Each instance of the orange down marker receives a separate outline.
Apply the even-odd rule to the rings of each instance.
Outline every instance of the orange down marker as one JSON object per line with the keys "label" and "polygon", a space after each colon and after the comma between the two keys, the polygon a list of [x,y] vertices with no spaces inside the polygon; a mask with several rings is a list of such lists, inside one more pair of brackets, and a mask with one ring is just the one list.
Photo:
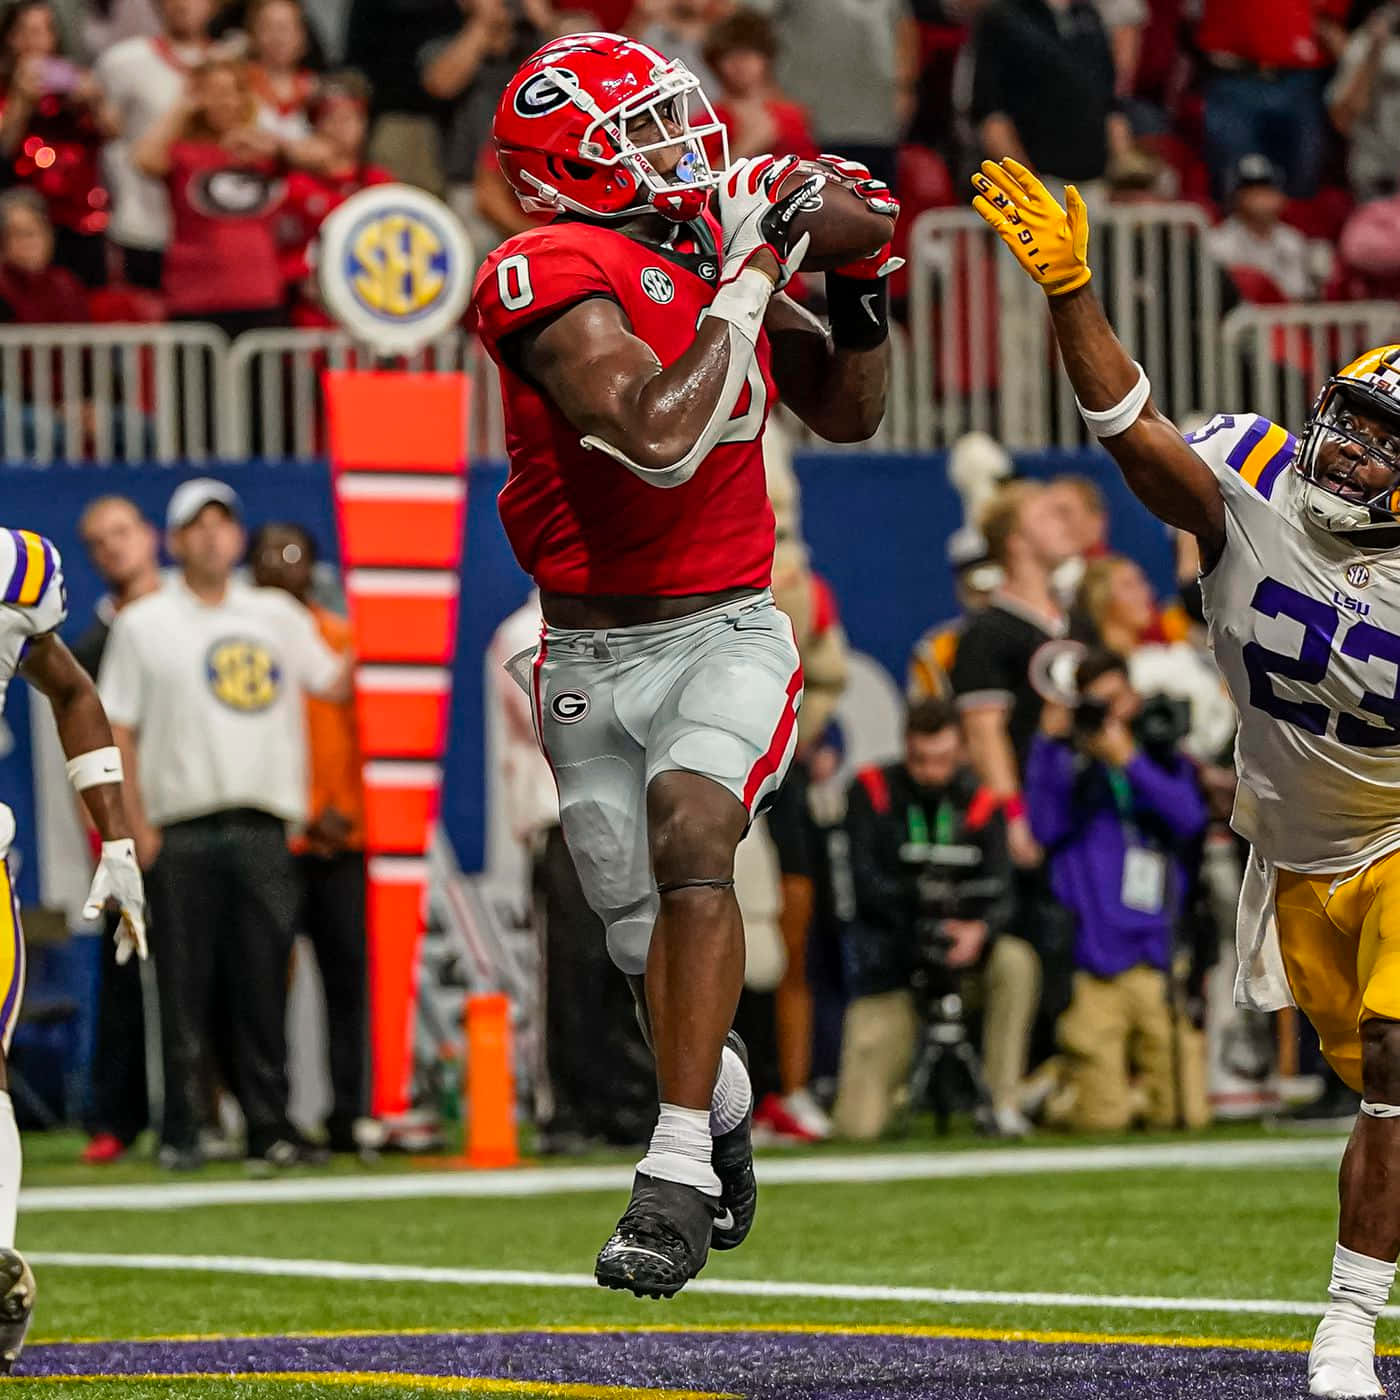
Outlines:
{"label": "orange down marker", "polygon": [[467,1125],[467,1162],[475,1168],[509,1167],[518,1161],[515,1116],[515,1095],[511,1059],[510,1000],[503,992],[471,996],[466,1000],[465,1033],[467,1060],[465,1116]]}
{"label": "orange down marker", "polygon": [[439,806],[440,764],[447,737],[450,681],[466,498],[466,419],[469,382],[464,375],[326,370],[323,378],[330,426],[330,449],[341,551],[356,660],[356,709],[366,773],[372,1108],[376,1116],[393,1117],[409,1108],[418,953],[424,926],[427,841]]}

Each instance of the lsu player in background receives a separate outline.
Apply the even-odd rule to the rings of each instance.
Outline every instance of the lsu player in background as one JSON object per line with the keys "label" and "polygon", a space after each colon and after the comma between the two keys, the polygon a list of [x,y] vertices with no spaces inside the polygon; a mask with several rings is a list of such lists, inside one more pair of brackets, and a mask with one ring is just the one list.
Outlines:
{"label": "lsu player in background", "polygon": [[[748,1235],[757,1202],[751,1150],[752,1092],[741,1043],[730,1029],[744,975],[744,927],[733,887],[733,856],[752,818],[775,792],[792,757],[803,679],[791,626],[773,603],[774,516],[767,495],[761,436],[775,396],[828,440],[861,441],[880,425],[887,384],[888,247],[826,276],[831,331],[779,293],[809,246],[792,221],[828,177],[815,171],[785,195],[780,188],[799,162],[760,155],[722,172],[708,162],[705,141],[723,142],[723,129],[686,66],[637,41],[598,32],[556,40],[529,58],[505,89],[493,125],[503,171],[527,210],[557,217],[497,247],[479,271],[472,304],[480,339],[500,367],[510,473],[498,506],[516,558],[539,586],[544,628],[533,666],[533,723],[558,785],[562,828],[587,900],[606,927],[609,955],[630,980],[657,1064],[661,1113],[626,1211],[596,1260],[598,1283],[642,1295],[671,1296],[703,1268],[710,1248],[733,1249]],[[825,168],[888,222],[899,207],[864,168],[834,160]]]}
{"label": "lsu player in background", "polygon": [[1309,1394],[1330,1397],[1381,1396],[1374,1364],[1374,1325],[1391,1292],[1400,1245],[1400,877],[1400,345],[1373,350],[1329,378],[1299,436],[1254,414],[1223,414],[1185,439],[1154,405],[1146,375],[1119,344],[1089,284],[1087,210],[1073,187],[1066,188],[1067,212],[1025,166],[987,161],[974,179],[976,208],[1046,293],[1059,348],[1086,423],[1116,460],[1130,488],[1155,515],[1198,540],[1209,640],[1239,713],[1235,827],[1252,845],[1239,911],[1237,1002],[1264,1011],[1295,1003],[1308,1016],[1334,1069],[1364,1097],[1340,1173],[1340,1223],[1326,1310],[1313,1339],[1308,1365]]}
{"label": "lsu player in background", "polygon": [[[125,963],[134,952],[146,957],[144,886],[123,809],[121,760],[94,684],[56,634],[66,617],[66,594],[59,553],[47,539],[25,530],[0,529],[0,713],[9,683],[17,673],[50,701],[70,778],[102,840],[100,860],[82,915],[94,919],[111,901],[122,916],[116,933],[118,962]],[[25,954],[17,900],[7,858],[17,832],[12,810],[0,803],[0,1373],[9,1373],[18,1357],[33,1309],[36,1285],[26,1261],[14,1248],[22,1162],[21,1148],[4,1068],[23,993]]]}

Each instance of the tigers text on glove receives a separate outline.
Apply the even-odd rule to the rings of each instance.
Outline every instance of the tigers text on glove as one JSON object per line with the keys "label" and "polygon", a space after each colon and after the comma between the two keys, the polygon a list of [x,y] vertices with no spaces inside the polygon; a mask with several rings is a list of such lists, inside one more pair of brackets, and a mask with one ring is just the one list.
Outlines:
{"label": "tigers text on glove", "polygon": [[971,180],[978,193],[971,203],[978,213],[998,234],[1030,276],[1051,296],[1063,295],[1083,287],[1092,277],[1087,262],[1088,212],[1074,185],[1065,186],[1066,208],[1062,208],[1035,174],[1010,157],[1001,162],[985,161]]}

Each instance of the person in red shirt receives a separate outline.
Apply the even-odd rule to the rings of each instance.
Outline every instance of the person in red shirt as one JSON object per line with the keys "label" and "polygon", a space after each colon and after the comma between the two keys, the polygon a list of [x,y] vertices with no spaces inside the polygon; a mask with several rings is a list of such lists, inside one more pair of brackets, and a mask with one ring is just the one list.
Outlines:
{"label": "person in red shirt", "polygon": [[49,0],[18,0],[0,20],[0,149],[13,181],[34,189],[45,201],[55,234],[57,262],[75,272],[90,287],[106,283],[105,233],[109,200],[98,171],[101,142],[116,134],[116,118],[93,75],[60,55],[55,19]]}
{"label": "person in red shirt", "polygon": [[[722,91],[715,105],[716,114],[727,130],[730,158],[738,159],[764,152],[813,159],[818,153],[805,107],[786,98],[778,89],[772,72],[778,46],[771,24],[760,14],[741,9],[716,23],[709,32],[704,49],[705,60],[718,80]],[[712,142],[709,148],[713,159],[716,149]]]}
{"label": "person in red shirt", "polygon": [[1326,143],[1326,120],[1323,93],[1324,74],[1336,61],[1346,40],[1343,26],[1350,0],[1204,0],[1195,39],[1207,70],[1203,85],[1206,156],[1217,201],[1228,196],[1230,176],[1244,156],[1257,152],[1267,155],[1284,173],[1290,197],[1309,199],[1316,191]]}
{"label": "person in red shirt", "polygon": [[[557,39],[528,59],[506,87],[492,125],[502,169],[527,211],[556,213],[552,223],[512,236],[485,260],[473,289],[472,318],[500,371],[510,472],[497,504],[514,554],[539,585],[544,627],[530,676],[535,729],[559,788],[561,826],[588,902],[604,923],[611,959],[629,976],[656,1060],[661,1112],[625,1214],[595,1262],[600,1285],[670,1297],[704,1266],[710,1247],[735,1248],[749,1233],[756,1202],[751,1143],[752,1089],[732,1021],[744,976],[744,929],[733,887],[734,852],[754,816],[776,792],[792,756],[803,678],[791,627],[772,601],[773,522],[760,441],[776,396],[825,439],[860,442],[878,428],[888,387],[888,251],[827,276],[831,333],[778,293],[807,252],[791,221],[824,180],[814,173],[781,193],[798,162],[765,155],[718,173],[703,146],[721,128],[688,69],[642,43],[599,32]],[[886,188],[867,180],[861,197],[891,217],[898,211]]]}
{"label": "person in red shirt", "polygon": [[142,173],[165,180],[170,194],[172,236],[163,261],[162,290],[172,319],[211,322],[232,336],[249,329],[282,323],[284,287],[273,225],[282,197],[280,144],[274,135],[256,126],[256,104],[241,63],[217,58],[194,71],[183,99],[151,127],[133,149],[133,162]]}
{"label": "person in red shirt", "polygon": [[393,175],[381,166],[365,163],[364,154],[368,131],[369,85],[360,74],[349,71],[329,77],[322,86],[316,106],[314,135],[325,157],[324,170],[293,170],[288,177],[279,225],[282,275],[292,296],[291,318],[294,325],[321,328],[335,325],[322,306],[309,263],[309,249],[326,217],[352,195],[369,186],[393,181]]}

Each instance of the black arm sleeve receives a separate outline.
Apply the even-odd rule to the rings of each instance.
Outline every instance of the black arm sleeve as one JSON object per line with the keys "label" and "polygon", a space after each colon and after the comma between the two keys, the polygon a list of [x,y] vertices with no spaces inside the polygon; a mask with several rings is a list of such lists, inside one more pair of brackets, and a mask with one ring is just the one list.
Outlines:
{"label": "black arm sleeve", "polygon": [[960,639],[950,678],[953,694],[960,703],[979,698],[1003,697],[1008,705],[1026,677],[1015,674],[1001,637],[991,619],[983,614],[970,622]]}

